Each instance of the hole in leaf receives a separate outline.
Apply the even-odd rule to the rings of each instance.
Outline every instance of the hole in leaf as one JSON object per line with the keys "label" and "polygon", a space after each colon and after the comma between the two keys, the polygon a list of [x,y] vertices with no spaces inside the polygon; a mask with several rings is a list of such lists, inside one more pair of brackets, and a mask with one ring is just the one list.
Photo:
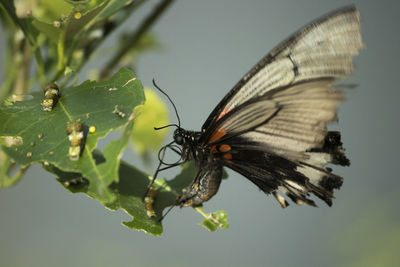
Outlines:
{"label": "hole in leaf", "polygon": [[7,147],[15,146],[19,146],[23,144],[23,139],[21,137],[17,136],[17,137],[12,136],[8,136],[6,137],[2,137],[2,138],[4,141],[4,145]]}

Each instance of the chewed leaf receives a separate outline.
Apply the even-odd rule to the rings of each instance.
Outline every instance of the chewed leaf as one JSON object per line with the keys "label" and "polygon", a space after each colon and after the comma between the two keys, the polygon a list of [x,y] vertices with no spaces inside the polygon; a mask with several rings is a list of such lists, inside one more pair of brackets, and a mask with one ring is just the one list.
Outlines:
{"label": "chewed leaf", "polygon": [[[123,161],[121,161],[118,169],[119,181],[111,184],[110,189],[114,201],[104,204],[109,209],[115,211],[119,209],[123,210],[132,217],[132,221],[123,222],[123,225],[129,228],[143,231],[149,234],[158,236],[162,234],[163,229],[162,222],[159,221],[166,209],[174,205],[178,195],[180,195],[184,187],[188,186],[196,174],[197,170],[194,163],[189,163],[184,165],[181,173],[171,180],[156,180],[153,186],[156,191],[155,199],[153,207],[155,212],[155,217],[149,217],[145,207],[144,197],[151,177]],[[81,192],[91,196],[92,192],[87,183],[80,173],[70,173],[62,171],[53,166],[49,166],[45,169],[59,176],[58,180],[69,190],[74,193]],[[211,213],[205,213],[202,209],[194,208],[206,218],[201,225],[214,232],[217,228],[225,229],[229,227],[224,210]],[[101,164],[107,156],[94,151],[94,158]]]}
{"label": "chewed leaf", "polygon": [[[42,105],[43,97],[42,93],[35,93],[32,100],[16,102],[12,105],[0,107],[0,137],[17,137],[22,139],[22,144],[20,143],[3,148],[5,152],[19,164],[23,166],[45,161],[63,171],[81,173],[83,177],[89,180],[89,187],[94,197],[105,203],[112,201],[112,197],[107,187],[111,182],[119,180],[117,174],[110,176],[108,172],[103,172],[92,155],[92,151],[97,145],[99,139],[106,136],[109,132],[125,125],[134,118],[134,108],[144,102],[144,95],[142,86],[131,71],[127,69],[122,69],[106,82],[87,81],[75,87],[61,89],[61,96],[52,111],[43,111]],[[83,150],[78,161],[71,161],[69,155],[70,142],[66,133],[67,123],[71,121],[79,121],[83,124],[84,140]],[[109,160],[118,163],[119,157],[110,157]],[[92,125],[97,130],[90,134],[88,130]],[[119,111],[124,116],[114,113],[117,106]],[[121,151],[117,151],[115,155],[119,156]]]}
{"label": "chewed leaf", "polygon": [[181,173],[171,180],[167,181],[165,179],[161,180],[157,180],[153,186],[157,191],[154,204],[155,217],[148,217],[143,199],[150,181],[150,177],[140,172],[136,169],[126,164],[122,163],[120,169],[120,182],[117,184],[113,184],[113,188],[115,188],[118,193],[118,204],[108,208],[115,210],[120,208],[127,212],[133,218],[132,221],[122,223],[127,227],[155,235],[161,235],[163,229],[160,221],[159,221],[162,216],[163,212],[166,208],[174,205],[177,197],[181,192],[181,190],[191,182],[197,170],[194,164],[186,164]]}
{"label": "chewed leaf", "polygon": [[198,224],[204,227],[208,230],[212,232],[218,229],[219,228],[224,229],[228,229],[229,225],[227,221],[227,214],[223,211],[218,211],[211,213],[205,213],[202,207],[196,207],[195,210],[199,212],[206,219],[202,222]]}
{"label": "chewed leaf", "polygon": [[[153,235],[161,235],[163,228],[160,219],[164,210],[168,207],[174,205],[177,197],[181,192],[182,188],[188,185],[193,178],[197,170],[194,164],[186,164],[180,174],[170,181],[162,180],[157,180],[153,187],[157,190],[154,205],[155,217],[150,218],[147,214],[143,200],[150,180],[149,176],[125,162],[121,161],[118,169],[119,177],[119,181],[111,184],[110,188],[110,192],[114,201],[104,204],[107,208],[115,211],[119,209],[123,210],[132,217],[132,221],[127,222],[123,222],[123,225],[129,228],[143,231]],[[70,173],[62,171],[51,165],[44,168],[48,171],[52,172],[58,176],[58,180],[69,190],[74,193],[81,192],[91,196],[92,192],[87,183],[80,173]],[[98,163],[104,161],[104,156],[98,152],[94,152],[94,157]]]}

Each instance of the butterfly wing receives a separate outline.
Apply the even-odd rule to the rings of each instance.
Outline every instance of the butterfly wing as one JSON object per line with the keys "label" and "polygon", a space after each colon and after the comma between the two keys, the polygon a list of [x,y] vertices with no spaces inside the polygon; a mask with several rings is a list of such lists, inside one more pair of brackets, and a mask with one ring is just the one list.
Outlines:
{"label": "butterfly wing", "polygon": [[324,78],[338,78],[348,76],[354,69],[352,58],[363,47],[360,28],[360,16],[355,6],[348,6],[325,16],[302,28],[280,44],[254,66],[230,91],[215,108],[203,125],[204,141],[208,140],[216,123],[224,116],[240,105],[253,98],[261,96],[270,90],[306,81]]}
{"label": "butterfly wing", "polygon": [[343,95],[339,87],[332,84],[337,78],[348,76],[354,69],[352,58],[362,47],[359,17],[358,11],[352,6],[337,11],[314,22],[300,30],[273,50],[242,78],[213,111],[203,126],[202,142],[209,147],[215,157],[222,159],[224,165],[244,175],[266,193],[272,193],[283,207],[287,206],[286,200],[278,192],[282,192],[299,204],[304,203],[315,205],[308,197],[309,193],[313,193],[330,205],[333,197],[333,189],[340,187],[343,178],[332,173],[327,164],[349,165],[349,160],[345,157],[340,138],[340,133],[327,131],[326,123],[336,120],[337,105],[343,100]]}

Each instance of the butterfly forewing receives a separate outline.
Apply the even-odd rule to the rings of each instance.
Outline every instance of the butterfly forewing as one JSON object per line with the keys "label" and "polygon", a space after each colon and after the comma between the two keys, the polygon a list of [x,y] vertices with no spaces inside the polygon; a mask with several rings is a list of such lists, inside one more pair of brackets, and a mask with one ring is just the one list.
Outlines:
{"label": "butterfly forewing", "polygon": [[[221,141],[220,138],[229,138],[234,135],[240,134],[246,131],[251,128],[254,128],[264,123],[274,116],[274,115],[280,108],[276,102],[268,98],[260,98],[255,101],[253,101],[246,103],[239,108],[235,109],[230,115],[223,118],[216,124],[213,130],[218,135],[213,135],[209,140],[211,143],[217,141]],[[222,136],[221,133],[225,133]]]}
{"label": "butterfly forewing", "polygon": [[211,128],[210,126],[239,106],[250,99],[260,96],[273,89],[295,84],[299,82],[324,78],[337,78],[349,75],[354,69],[352,58],[363,46],[361,37],[359,13],[353,5],[336,11],[319,19],[305,27],[301,29],[279,45],[274,49],[257,64],[240,80],[215,108],[202,127],[204,133]]}

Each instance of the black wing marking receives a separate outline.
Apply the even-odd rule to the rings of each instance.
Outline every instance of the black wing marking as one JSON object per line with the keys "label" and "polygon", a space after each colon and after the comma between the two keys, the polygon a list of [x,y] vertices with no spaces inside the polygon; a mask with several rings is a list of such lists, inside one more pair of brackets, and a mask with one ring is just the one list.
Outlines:
{"label": "black wing marking", "polygon": [[[224,160],[224,165],[240,173],[251,181],[267,194],[272,193],[279,203],[284,207],[290,205],[280,193],[284,194],[297,204],[300,205],[304,203],[312,206],[316,206],[313,200],[309,198],[311,192],[331,206],[333,197],[333,189],[339,189],[342,184],[343,178],[335,174],[331,173],[330,169],[324,167],[326,163],[330,162],[341,165],[347,165],[350,163],[344,155],[340,140],[340,134],[337,132],[329,132],[325,140],[324,146],[316,151],[307,159],[297,161],[293,161],[284,157],[262,150],[251,149],[251,143],[246,139],[235,137],[230,144],[231,149],[229,152],[231,156],[229,160]],[[318,162],[314,160],[317,159],[326,159]],[[335,159],[340,159],[340,161],[334,160]]]}
{"label": "black wing marking", "polygon": [[254,66],[232,89],[221,101],[212,112],[202,127],[202,131],[205,132],[209,129],[211,125],[243,103],[255,97],[260,96],[273,89],[286,86],[300,82],[316,79],[327,78],[337,78],[344,77],[350,74],[354,69],[352,58],[363,47],[360,26],[360,18],[359,14],[354,5],[337,10],[302,28],[274,49]]}

